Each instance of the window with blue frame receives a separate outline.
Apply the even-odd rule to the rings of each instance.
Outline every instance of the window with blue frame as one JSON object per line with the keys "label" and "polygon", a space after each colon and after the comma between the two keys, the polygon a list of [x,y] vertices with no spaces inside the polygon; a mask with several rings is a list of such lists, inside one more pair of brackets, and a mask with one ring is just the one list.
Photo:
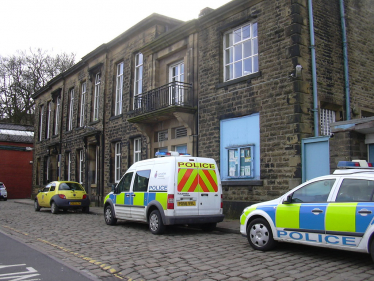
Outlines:
{"label": "window with blue frame", "polygon": [[249,179],[260,179],[260,139],[259,114],[257,113],[247,116],[222,120],[220,121],[220,170],[222,180]]}

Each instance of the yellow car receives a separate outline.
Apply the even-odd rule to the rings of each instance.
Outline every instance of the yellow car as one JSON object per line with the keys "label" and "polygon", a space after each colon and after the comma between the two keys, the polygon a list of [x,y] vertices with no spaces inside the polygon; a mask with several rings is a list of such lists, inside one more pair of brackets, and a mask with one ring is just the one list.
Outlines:
{"label": "yellow car", "polygon": [[81,209],[85,213],[89,213],[89,209],[90,201],[87,194],[84,189],[82,185],[76,182],[66,181],[55,181],[46,185],[43,190],[39,190],[34,202],[34,207],[35,211],[40,211],[41,208],[51,208],[51,212],[54,214],[58,213],[60,208],[61,209],[66,212],[69,209]]}

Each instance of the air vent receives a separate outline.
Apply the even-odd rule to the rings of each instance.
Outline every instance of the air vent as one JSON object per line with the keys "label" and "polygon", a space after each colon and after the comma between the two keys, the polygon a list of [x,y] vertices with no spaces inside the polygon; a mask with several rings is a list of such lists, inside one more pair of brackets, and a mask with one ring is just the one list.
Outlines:
{"label": "air vent", "polygon": [[176,128],[175,131],[175,138],[179,138],[187,136],[187,129],[184,127],[178,127],[180,128]]}
{"label": "air vent", "polygon": [[164,141],[168,140],[168,131],[166,130],[164,131],[158,132],[158,142]]}

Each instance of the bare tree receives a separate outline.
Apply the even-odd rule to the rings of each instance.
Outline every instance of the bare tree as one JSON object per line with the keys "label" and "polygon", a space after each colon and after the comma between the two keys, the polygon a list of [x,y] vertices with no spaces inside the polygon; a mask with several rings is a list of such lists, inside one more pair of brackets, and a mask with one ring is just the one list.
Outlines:
{"label": "bare tree", "polygon": [[12,123],[27,124],[34,124],[34,101],[31,97],[34,93],[47,84],[47,82],[57,75],[73,66],[75,62],[75,54],[60,53],[54,56],[49,54],[41,49],[27,51],[18,51],[16,55],[5,57],[0,56],[0,118]]}

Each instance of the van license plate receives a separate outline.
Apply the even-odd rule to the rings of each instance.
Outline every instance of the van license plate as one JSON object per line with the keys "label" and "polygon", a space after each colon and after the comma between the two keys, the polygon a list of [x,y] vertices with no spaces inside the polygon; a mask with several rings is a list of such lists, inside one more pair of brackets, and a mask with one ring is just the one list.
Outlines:
{"label": "van license plate", "polygon": [[184,202],[178,201],[177,204],[177,206],[196,206],[196,201],[190,201]]}
{"label": "van license plate", "polygon": [[73,205],[81,205],[81,202],[71,202],[68,204]]}

